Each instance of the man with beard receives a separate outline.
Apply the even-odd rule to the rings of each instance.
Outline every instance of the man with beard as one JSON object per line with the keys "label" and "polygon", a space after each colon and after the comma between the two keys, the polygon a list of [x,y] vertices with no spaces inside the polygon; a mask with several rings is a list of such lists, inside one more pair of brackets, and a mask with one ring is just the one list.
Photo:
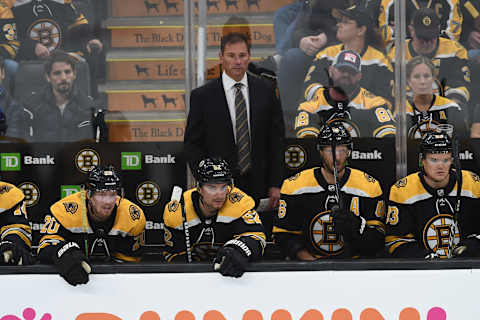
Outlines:
{"label": "man with beard", "polygon": [[144,241],[144,232],[146,220],[142,209],[127,199],[123,198],[123,189],[120,177],[112,165],[93,167],[89,173],[86,185],[86,189],[68,196],[53,204],[50,208],[50,212],[44,216],[44,222],[40,231],[41,237],[38,247],[38,258],[42,263],[54,264],[60,275],[70,284],[74,286],[87,283],[91,271],[90,262],[97,260],[101,261],[140,262],[140,254]]}
{"label": "man with beard", "polygon": [[[317,144],[322,160],[322,166],[305,170],[285,180],[281,189],[281,198],[278,213],[274,218],[273,236],[276,243],[280,245],[284,255],[294,260],[308,261],[323,258],[331,258],[342,257],[346,258],[359,257],[373,257],[384,248],[384,204],[382,190],[379,182],[367,173],[357,169],[346,167],[346,162],[353,148],[351,137],[348,132],[340,123],[323,126],[318,133]],[[335,166],[338,174],[334,174]]]}
{"label": "man with beard", "polygon": [[94,138],[93,122],[92,121],[95,111],[93,100],[89,97],[75,88],[76,73],[75,64],[75,59],[65,52],[59,51],[54,51],[45,64],[45,75],[48,85],[42,92],[35,93],[25,100],[25,109],[30,119],[29,124],[30,128],[27,140],[34,142],[69,142],[90,139]]}
{"label": "man with beard", "polygon": [[480,195],[480,178],[477,174],[466,170],[452,169],[453,159],[453,147],[451,138],[446,133],[436,132],[427,132],[422,139],[420,152],[421,170],[397,181],[391,188],[389,196],[388,212],[386,222],[386,245],[390,254],[397,258],[449,258],[457,256],[474,257],[480,256],[480,218],[478,214]]}
{"label": "man with beard", "polygon": [[391,104],[382,97],[376,96],[360,86],[361,75],[361,58],[357,53],[351,50],[344,50],[337,55],[333,63],[328,69],[329,87],[325,88],[317,83],[311,85],[306,91],[310,94],[305,97],[305,101],[299,105],[295,123],[296,138],[316,137],[319,132],[320,127],[329,122],[342,122],[352,137],[375,137],[379,138],[395,135],[395,126],[393,117],[391,113]]}
{"label": "man with beard", "polygon": [[197,187],[178,195],[178,199],[173,199],[165,207],[163,218],[165,248],[164,255],[166,262],[190,262],[194,261],[213,262],[214,269],[224,276],[238,277],[242,276],[248,263],[262,256],[266,243],[266,239],[263,226],[259,216],[254,207],[254,200],[241,190],[233,186],[232,174],[229,165],[225,160],[218,158],[204,158],[199,163],[194,174],[198,182]]}

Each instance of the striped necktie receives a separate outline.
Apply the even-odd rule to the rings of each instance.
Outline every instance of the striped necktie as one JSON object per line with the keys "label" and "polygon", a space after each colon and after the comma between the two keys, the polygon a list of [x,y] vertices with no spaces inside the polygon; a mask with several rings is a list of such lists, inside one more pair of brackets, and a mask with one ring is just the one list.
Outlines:
{"label": "striped necktie", "polygon": [[251,165],[250,154],[250,139],[248,123],[247,109],[245,100],[241,90],[243,85],[242,83],[235,83],[235,102],[236,124],[236,129],[238,160],[238,165],[240,170],[240,174],[244,174],[249,169]]}

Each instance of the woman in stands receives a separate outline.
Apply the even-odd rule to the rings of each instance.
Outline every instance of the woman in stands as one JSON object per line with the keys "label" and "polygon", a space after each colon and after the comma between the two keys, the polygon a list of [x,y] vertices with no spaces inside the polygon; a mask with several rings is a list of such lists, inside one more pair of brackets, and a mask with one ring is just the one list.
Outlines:
{"label": "woman in stands", "polygon": [[464,112],[456,102],[445,97],[440,94],[434,94],[433,89],[434,75],[435,67],[429,58],[422,56],[416,56],[408,62],[406,67],[407,79],[407,83],[411,90],[412,94],[407,100],[406,110],[407,116],[407,124],[410,138],[420,138],[426,130],[433,129],[439,129],[450,133],[454,130],[458,135],[465,136],[467,132],[466,120]]}

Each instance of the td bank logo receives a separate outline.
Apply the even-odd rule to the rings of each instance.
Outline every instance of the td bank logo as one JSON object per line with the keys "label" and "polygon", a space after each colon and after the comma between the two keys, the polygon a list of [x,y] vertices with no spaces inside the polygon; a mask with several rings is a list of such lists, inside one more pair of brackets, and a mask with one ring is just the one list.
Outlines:
{"label": "td bank logo", "polygon": [[81,186],[79,185],[62,185],[61,188],[61,197],[62,199],[68,196],[81,191]]}
{"label": "td bank logo", "polygon": [[141,170],[142,168],[141,156],[141,152],[122,152],[121,155],[121,169],[124,170]]}
{"label": "td bank logo", "polygon": [[19,171],[21,170],[20,157],[20,153],[2,153],[0,154],[1,160],[1,171]]}

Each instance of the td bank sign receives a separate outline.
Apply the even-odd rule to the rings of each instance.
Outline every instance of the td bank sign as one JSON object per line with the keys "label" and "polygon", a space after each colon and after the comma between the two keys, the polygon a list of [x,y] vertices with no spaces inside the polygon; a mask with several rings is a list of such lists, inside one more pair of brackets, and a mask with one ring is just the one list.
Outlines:
{"label": "td bank sign", "polygon": [[20,153],[0,153],[0,171],[21,171],[21,165],[40,165],[44,166],[55,165],[55,157],[50,155],[45,155],[40,157],[36,157],[29,155],[23,156],[23,163],[22,158]]}

